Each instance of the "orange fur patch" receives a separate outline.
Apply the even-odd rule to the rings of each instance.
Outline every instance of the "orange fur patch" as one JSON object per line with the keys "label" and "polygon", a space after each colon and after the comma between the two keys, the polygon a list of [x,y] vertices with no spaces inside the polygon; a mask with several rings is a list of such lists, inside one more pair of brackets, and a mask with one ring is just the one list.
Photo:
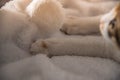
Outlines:
{"label": "orange fur patch", "polygon": [[115,10],[117,18],[119,15],[120,17],[120,2],[116,7]]}

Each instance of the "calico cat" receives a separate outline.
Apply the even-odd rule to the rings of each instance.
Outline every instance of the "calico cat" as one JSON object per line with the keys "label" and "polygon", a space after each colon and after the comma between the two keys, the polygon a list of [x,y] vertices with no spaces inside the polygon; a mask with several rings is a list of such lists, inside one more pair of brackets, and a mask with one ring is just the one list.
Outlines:
{"label": "calico cat", "polygon": [[[105,1],[99,0],[88,1],[84,0],[60,0],[65,10],[66,16],[64,24],[60,30],[66,34],[71,35],[83,35],[96,34],[100,34],[99,28],[100,20],[101,16],[110,11],[119,1],[113,0],[114,1],[110,0],[112,1],[108,0],[109,1],[103,0]],[[97,2],[94,2],[95,1]]]}
{"label": "calico cat", "polygon": [[[120,62],[120,53],[118,49],[112,45],[106,42],[109,42],[105,40],[101,37],[97,36],[98,37],[94,36],[81,37],[79,36],[66,36],[68,37],[60,38],[55,38],[43,39],[38,40],[34,43],[32,45],[30,51],[34,54],[42,53],[47,54],[50,56],[67,55],[77,55],[82,56],[99,57],[112,59],[118,62]],[[100,27],[101,32],[105,38],[112,42],[114,45],[114,43],[118,45],[120,48],[120,38],[119,26],[120,18],[119,16],[120,12],[120,5],[119,5],[116,7],[111,11],[107,14],[102,17]]]}
{"label": "calico cat", "polygon": [[100,30],[105,39],[111,43],[119,48],[120,48],[120,2],[114,9],[107,14],[106,14],[101,18],[100,25]]}

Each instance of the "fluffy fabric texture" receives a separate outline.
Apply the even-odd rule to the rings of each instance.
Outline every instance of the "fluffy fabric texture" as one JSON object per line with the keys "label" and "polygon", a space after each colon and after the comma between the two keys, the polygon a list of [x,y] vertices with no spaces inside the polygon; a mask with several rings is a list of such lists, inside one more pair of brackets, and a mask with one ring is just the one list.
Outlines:
{"label": "fluffy fabric texture", "polygon": [[[56,32],[62,24],[64,19],[64,14],[60,4],[54,0],[34,0],[32,4],[31,0],[15,0],[6,4],[0,11],[1,24],[0,29],[0,80],[120,80],[120,65],[114,61],[107,59],[91,57],[70,56],[59,56],[51,58],[49,58],[45,55],[40,54],[35,56],[31,56],[28,50],[31,43],[34,39],[50,37],[51,34],[54,34],[55,37],[61,37],[62,34],[59,34]],[[79,42],[84,46],[81,46],[81,54],[82,53],[88,53],[87,49],[88,47],[89,49],[90,47],[89,52],[93,53],[96,52],[100,53],[104,52],[105,47],[104,44],[104,40],[100,37],[95,37],[88,36],[84,37],[79,37],[81,41]],[[53,45],[54,48],[55,46],[56,51],[52,52],[53,50],[52,48],[51,50],[52,53],[57,54],[62,54],[56,49],[60,46],[58,45]],[[49,25],[52,25],[52,29],[50,31],[50,32],[44,28],[49,28]],[[48,11],[43,11],[47,9],[45,4],[49,4],[49,9]],[[67,53],[74,53],[74,52],[71,46],[70,48],[73,52],[67,52],[67,50],[63,50]],[[39,4],[38,5],[34,10],[32,7],[36,5],[33,3],[35,3]],[[39,13],[41,14],[39,19],[36,15],[40,14]],[[50,12],[50,18],[48,12],[50,10],[54,10]],[[61,46],[65,43],[60,42],[61,44],[60,43]],[[42,6],[38,6],[41,2]],[[86,44],[89,44],[91,46],[86,46]],[[76,37],[71,37],[72,40]],[[37,14],[36,9],[39,11]],[[57,24],[53,24],[54,21]],[[45,33],[41,31],[45,30]],[[78,50],[75,47],[74,50]],[[47,22],[50,24],[45,24]],[[66,41],[69,45],[69,40],[68,42]],[[77,45],[76,43],[72,45]],[[93,45],[97,45],[93,47],[92,48]],[[57,12],[53,12],[57,10]],[[108,49],[110,49],[109,46]],[[58,17],[53,17],[56,16]],[[53,18],[52,20],[50,19]],[[77,55],[79,54],[74,54]],[[86,42],[87,39],[87,43]]]}
{"label": "fluffy fabric texture", "polygon": [[2,68],[1,67],[0,73],[1,71],[1,75],[0,79],[3,80],[118,80],[120,79],[119,75],[120,71],[119,68],[120,66],[116,63],[110,60],[103,59],[97,58],[82,57],[74,56],[76,57],[70,56],[72,57],[68,56],[54,57],[51,59],[50,59],[44,55],[36,55],[38,56],[33,56],[33,57],[22,60],[19,61],[14,63],[8,64]]}

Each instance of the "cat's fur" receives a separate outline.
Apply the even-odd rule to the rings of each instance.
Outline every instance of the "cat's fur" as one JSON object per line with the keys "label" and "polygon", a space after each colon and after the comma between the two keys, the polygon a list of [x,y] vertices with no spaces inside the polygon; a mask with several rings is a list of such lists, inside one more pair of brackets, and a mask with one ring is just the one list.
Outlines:
{"label": "cat's fur", "polygon": [[65,9],[66,15],[66,19],[64,24],[62,28],[61,27],[61,31],[67,34],[72,35],[81,34],[85,35],[92,34],[100,34],[99,27],[99,22],[102,14],[103,15],[105,13],[110,11],[118,2],[119,1],[110,1],[104,2],[106,1],[102,2],[93,2],[91,1],[87,2],[84,0],[80,1],[82,0],[60,0],[63,1],[63,6]]}
{"label": "cat's fur", "polygon": [[[92,51],[92,52],[85,52],[85,54],[79,51],[81,51],[79,47],[82,45],[86,45],[83,47],[87,47],[86,42],[82,44],[83,43],[79,42],[81,40],[81,36],[80,38],[73,38],[69,37],[65,39],[64,37],[61,37],[60,41],[59,38],[55,39],[50,38],[50,43],[49,40],[38,40],[40,39],[49,38],[58,32],[61,34],[59,30],[62,25],[64,22],[64,17],[67,21],[68,18],[68,21],[63,25],[69,24],[73,21],[69,21],[69,19],[74,20],[73,26],[77,21],[77,25],[81,25],[82,24],[78,22],[81,21],[83,21],[86,27],[86,29],[84,26],[83,30],[80,29],[82,33],[85,33],[87,29],[88,31],[89,30],[89,26],[96,25],[96,22],[93,21],[99,21],[99,16],[95,17],[95,20],[91,17],[83,18],[79,17],[82,16],[91,16],[96,15],[107,12],[109,10],[117,3],[115,2],[106,2],[106,4],[102,3],[99,4],[102,6],[109,6],[107,7],[109,8],[105,7],[105,12],[100,10],[98,6],[97,8],[95,10],[99,9],[100,11],[100,13],[96,13],[88,12],[88,13],[84,15],[88,10],[84,10],[91,6],[94,5],[94,7],[97,6],[91,3],[90,4],[86,2],[85,1],[85,5],[83,5],[71,8],[72,7],[66,8],[63,4],[64,8],[64,10],[62,7],[60,3],[56,0],[13,0],[8,3],[0,9],[0,55],[0,63],[4,62],[5,63],[11,62],[15,60],[17,60],[23,58],[27,56],[30,56],[29,51],[33,52],[34,54],[36,53],[40,53],[40,52],[44,53],[44,52],[49,54],[50,52],[47,50],[51,49],[53,50],[52,53],[54,55],[54,53],[61,52],[60,54],[59,53],[55,55],[60,55],[63,55],[61,53],[68,54],[71,50],[74,51],[78,51],[70,53],[71,54],[77,53],[82,56],[82,55],[87,56],[96,56],[106,57],[106,55],[104,56],[102,54],[96,55],[96,51],[94,52],[95,49],[89,50],[88,51]],[[92,28],[94,29],[90,29],[95,31],[95,34],[98,30],[98,28],[96,29]],[[92,23],[93,24],[86,23],[86,22],[90,20]],[[86,49],[83,48],[83,51],[87,51]],[[73,1],[77,2],[77,0],[73,0]],[[83,1],[80,1],[80,3],[83,3]],[[69,6],[73,6],[71,4],[71,2]],[[77,10],[77,13],[73,11]],[[59,49],[54,49],[54,48],[58,48]],[[80,8],[82,9],[78,9],[76,8]],[[57,45],[57,47],[55,46],[53,45]],[[74,46],[74,50],[72,50],[73,48]],[[68,27],[71,26],[70,24]],[[78,14],[81,13],[81,15]],[[90,31],[86,32],[88,33]],[[47,45],[51,44],[50,45],[50,46]],[[108,54],[107,58],[109,56]],[[77,4],[72,4],[75,5]],[[82,12],[80,11],[83,10]],[[65,15],[63,14],[66,13]],[[84,30],[85,28],[85,32]],[[67,53],[66,51],[67,49]],[[6,60],[7,58],[7,62]]]}
{"label": "cat's fur", "polygon": [[111,43],[113,44],[111,45],[117,46],[120,50],[120,2],[115,8],[108,13],[106,14],[102,17],[100,23],[101,21],[100,28],[101,32],[106,40],[110,42]]}
{"label": "cat's fur", "polygon": [[6,63],[23,58],[27,56],[30,56],[29,49],[32,43],[39,38],[47,38],[51,36],[53,34],[57,32],[62,25],[64,20],[64,14],[63,9],[61,5],[58,1],[54,0],[15,0],[8,2],[7,4],[0,9],[0,67],[2,62]]}
{"label": "cat's fur", "polygon": [[[31,51],[33,54],[38,53],[45,53],[51,56],[56,55],[77,55],[84,56],[101,57],[113,59],[119,62],[120,62],[120,56],[119,52],[115,47],[107,45],[104,41],[105,40],[99,37],[70,37],[72,36],[65,38],[53,38],[42,40],[41,39],[36,41],[37,42],[33,43],[31,47]],[[91,17],[91,18],[89,17],[85,18],[81,18],[77,16],[74,16],[74,18],[71,17],[69,19],[71,18],[71,21],[67,21],[68,23],[66,24],[71,24],[72,26],[73,27],[77,27],[75,25],[81,25],[82,24],[83,29],[81,31],[80,27],[82,26],[77,26],[80,28],[74,29],[79,32],[80,30],[80,34],[82,31],[82,34],[91,33],[91,31],[97,31],[93,33],[96,34],[99,29],[99,24],[100,16]],[[67,25],[68,28],[71,27],[71,26],[69,25]],[[95,27],[91,29],[92,26],[93,26]],[[91,30],[90,32],[86,30]],[[70,31],[71,33],[73,29]],[[74,25],[73,23],[74,23],[76,24]],[[73,20],[74,22],[72,23]],[[64,26],[63,27],[66,29]],[[81,21],[81,24],[80,23]]]}

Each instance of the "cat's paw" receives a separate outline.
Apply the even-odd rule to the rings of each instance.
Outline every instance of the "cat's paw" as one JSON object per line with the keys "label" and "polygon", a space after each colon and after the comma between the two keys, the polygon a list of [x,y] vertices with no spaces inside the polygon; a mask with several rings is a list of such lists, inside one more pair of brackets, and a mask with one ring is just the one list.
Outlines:
{"label": "cat's paw", "polygon": [[30,48],[30,53],[34,55],[39,53],[46,54],[47,54],[47,50],[48,48],[47,43],[43,40],[38,40],[32,44]]}
{"label": "cat's paw", "polygon": [[80,26],[75,26],[78,24],[65,24],[61,27],[60,31],[67,35],[100,35],[99,31],[96,30],[96,31],[93,29],[94,30],[87,28],[86,29]]}
{"label": "cat's paw", "polygon": [[64,24],[60,30],[62,32],[67,35],[73,35],[74,33],[73,29],[71,29],[73,28],[69,26],[65,24],[65,26]]}
{"label": "cat's paw", "polygon": [[83,28],[81,26],[77,26],[77,24],[71,24],[73,23],[69,24],[65,24],[61,27],[60,31],[67,35],[87,35],[92,33],[88,31],[90,30],[81,29]]}
{"label": "cat's paw", "polygon": [[74,18],[70,17],[69,16],[61,28],[60,31],[64,33],[65,34],[70,35],[74,35],[78,34],[78,26],[76,26],[76,24],[74,22]]}
{"label": "cat's paw", "polygon": [[68,35],[99,35],[100,33],[98,27],[97,29],[97,25],[96,27],[92,26],[88,26],[92,24],[91,23],[87,23],[85,19],[84,21],[84,18],[81,18],[73,16],[68,16],[65,21],[65,22],[61,28],[60,31]]}
{"label": "cat's paw", "polygon": [[70,35],[74,35],[83,34],[81,33],[80,32],[78,26],[75,26],[71,24],[65,24],[61,27],[60,31],[64,33],[65,34]]}

